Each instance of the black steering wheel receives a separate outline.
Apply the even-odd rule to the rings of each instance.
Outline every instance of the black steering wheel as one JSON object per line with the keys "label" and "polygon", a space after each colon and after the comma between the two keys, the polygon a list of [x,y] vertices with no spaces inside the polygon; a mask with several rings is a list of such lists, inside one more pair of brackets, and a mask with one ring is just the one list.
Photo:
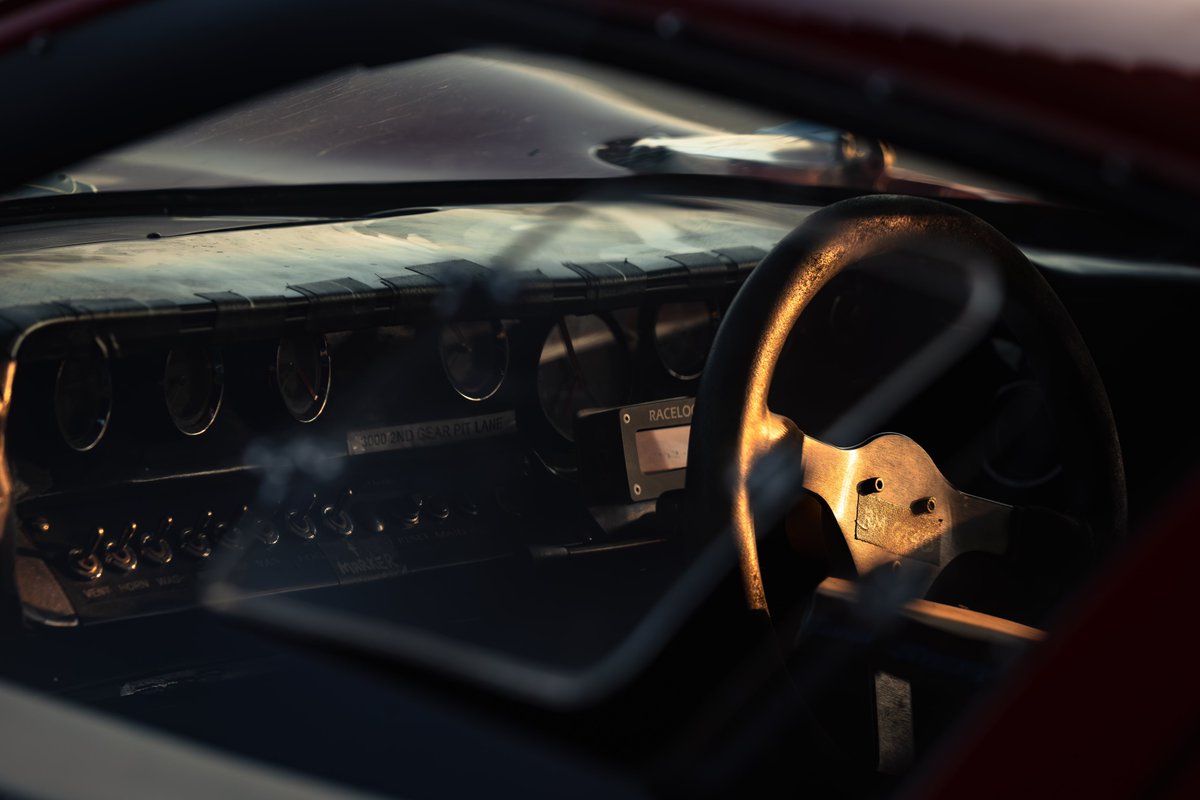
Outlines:
{"label": "black steering wheel", "polygon": [[[735,297],[719,329],[699,389],[689,446],[687,489],[694,529],[735,537],[747,602],[752,609],[768,610],[768,587],[764,585],[758,536],[767,525],[756,499],[779,473],[791,471],[797,485],[820,497],[836,520],[859,576],[882,564],[916,573],[928,586],[958,556],[976,551],[1000,554],[1054,547],[1053,534],[1024,535],[1015,521],[1023,517],[1019,509],[962,493],[949,483],[919,444],[899,434],[881,434],[854,448],[835,447],[806,435],[788,418],[768,408],[768,395],[785,342],[814,295],[846,268],[868,261],[888,269],[917,257],[951,268],[973,268],[995,300],[996,317],[1017,333],[1042,387],[1062,442],[1064,470],[1071,472],[1084,497],[1078,515],[1099,547],[1118,540],[1125,530],[1126,496],[1121,454],[1108,398],[1084,342],[1062,304],[1041,275],[1012,243],[982,220],[950,205],[913,197],[871,196],[838,202],[811,215],[764,258]],[[802,375],[815,392],[830,376]]]}

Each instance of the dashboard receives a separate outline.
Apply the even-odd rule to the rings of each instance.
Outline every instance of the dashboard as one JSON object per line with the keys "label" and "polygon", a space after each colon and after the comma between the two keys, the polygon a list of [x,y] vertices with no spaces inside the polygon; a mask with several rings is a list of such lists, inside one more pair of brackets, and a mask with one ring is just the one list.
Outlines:
{"label": "dashboard", "polygon": [[[663,492],[682,487],[690,402],[725,304],[769,245],[770,226],[723,208],[707,219],[684,210],[656,210],[656,245],[669,233],[680,251],[649,247],[629,219],[601,206],[577,208],[571,239],[583,256],[604,253],[603,261],[539,252],[516,265],[504,249],[381,272],[376,240],[387,237],[410,262],[414,239],[424,251],[442,249],[437,225],[478,235],[531,224],[540,209],[452,210],[362,223],[209,233],[45,250],[32,275],[61,279],[89,249],[99,265],[89,277],[92,293],[101,291],[120,249],[125,262],[159,261],[137,271],[162,290],[161,274],[175,270],[174,297],[90,298],[0,311],[21,332],[9,341],[20,353],[7,432],[18,524],[15,574],[26,621],[49,627],[70,627],[168,612],[203,604],[211,586],[263,595],[389,580],[455,565],[518,561],[644,546],[662,540],[635,526]],[[317,240],[340,260],[364,239],[369,243],[355,274],[286,283],[274,297],[239,291],[200,291],[181,298],[177,286],[204,279],[189,259],[265,236],[289,241],[274,261],[289,261]],[[733,220],[745,224],[744,244],[691,250]],[[631,413],[646,421],[623,440],[620,419]],[[121,289],[148,292],[145,282],[123,279]],[[269,265],[295,280],[296,264]],[[264,281],[263,270],[247,270],[250,284]],[[594,251],[579,228],[593,231]]]}
{"label": "dashboard", "polygon": [[[0,286],[14,304],[0,310],[0,339],[14,372],[6,440],[16,511],[15,583],[26,622],[43,627],[71,627],[177,611],[230,598],[323,590],[352,599],[367,583],[400,587],[417,575],[465,565],[495,565],[515,587],[541,562],[638,556],[636,574],[652,550],[679,551],[657,499],[683,487],[692,401],[722,313],[758,260],[814,208],[744,201],[675,199],[636,203],[594,202],[432,209],[358,220],[290,220],[264,227],[260,219],[119,219],[104,225],[105,241],[90,241],[94,228],[52,224],[13,232],[0,246],[8,270]],[[965,490],[1015,504],[1052,503],[1063,494],[1052,433],[1041,425],[1017,344],[994,334],[894,427],[923,442]],[[954,317],[916,293],[857,274],[816,306],[797,331],[811,345],[784,370],[791,376],[819,376],[821,391],[794,377],[772,387],[772,402],[808,430],[818,431],[886,370]],[[1025,429],[1019,463],[985,445],[1014,423]],[[981,445],[970,458],[954,457],[972,425]],[[646,606],[631,598],[621,626],[636,623]],[[583,646],[594,656],[613,642],[599,637]],[[611,576],[596,568],[599,592]]]}

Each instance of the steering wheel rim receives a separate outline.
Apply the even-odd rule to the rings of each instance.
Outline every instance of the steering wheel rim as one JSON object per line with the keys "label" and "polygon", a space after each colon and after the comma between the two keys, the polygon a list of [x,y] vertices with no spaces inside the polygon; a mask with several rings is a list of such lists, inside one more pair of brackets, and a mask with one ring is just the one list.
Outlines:
{"label": "steering wheel rim", "polygon": [[968,212],[940,202],[904,196],[875,195],[838,202],[814,213],[773,248],[742,286],[720,325],[699,388],[690,438],[686,488],[694,529],[713,535],[733,531],[748,605],[766,612],[768,605],[759,562],[754,514],[750,501],[750,473],[766,454],[786,443],[799,444],[805,438],[791,421],[768,409],[768,393],[785,344],[801,314],[820,290],[845,269],[869,259],[901,253],[956,253],[979,261],[1001,277],[1005,321],[1022,330],[1022,340],[1042,345],[1033,349],[1052,412],[1068,443],[1086,442],[1092,453],[1064,453],[1068,463],[1095,492],[1087,519],[1100,546],[1110,545],[1124,537],[1127,511],[1124,472],[1114,419],[1103,384],[1082,338],[1061,301],[1027,258],[997,230]]}

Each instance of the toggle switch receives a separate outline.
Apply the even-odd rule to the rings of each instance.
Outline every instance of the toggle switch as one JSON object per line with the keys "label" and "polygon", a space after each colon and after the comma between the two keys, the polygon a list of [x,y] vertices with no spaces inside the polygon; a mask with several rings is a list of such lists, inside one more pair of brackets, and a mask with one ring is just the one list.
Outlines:
{"label": "toggle switch", "polygon": [[430,497],[425,504],[424,511],[431,517],[439,521],[444,521],[450,516],[450,508],[448,503],[445,499],[438,497]]}
{"label": "toggle switch", "polygon": [[334,533],[347,536],[352,534],[354,530],[354,523],[348,511],[353,498],[353,491],[348,487],[343,489],[333,504],[325,506],[322,510],[322,518],[326,526]]}
{"label": "toggle switch", "polygon": [[285,514],[286,527],[292,533],[301,539],[310,540],[316,536],[316,529],[313,519],[313,514],[317,510],[318,500],[316,492],[301,495],[301,501],[305,504],[301,507],[299,503]]}
{"label": "toggle switch", "polygon": [[69,551],[68,566],[77,577],[87,580],[97,580],[103,573],[103,564],[100,554],[101,550],[105,543],[105,531],[104,527],[98,527],[87,547],[81,548],[75,548]]}
{"label": "toggle switch", "polygon": [[419,526],[423,504],[423,498],[418,494],[413,493],[407,495],[399,501],[396,507],[396,516],[403,525],[407,527]]}
{"label": "toggle switch", "polygon": [[173,561],[173,551],[169,542],[174,526],[174,519],[170,516],[166,516],[159,522],[154,531],[143,536],[141,541],[140,552],[141,559],[158,566],[169,564]]}
{"label": "toggle switch", "polygon": [[254,526],[254,534],[257,540],[266,545],[271,546],[277,544],[280,540],[280,536],[278,528],[270,519],[260,517],[255,519]]}
{"label": "toggle switch", "polygon": [[242,505],[228,522],[217,525],[217,541],[221,546],[234,550],[242,550],[248,542],[249,536],[244,527],[247,521],[247,513],[250,508],[246,505]]}
{"label": "toggle switch", "polygon": [[133,545],[137,540],[138,525],[132,521],[126,528],[120,537],[107,548],[105,559],[106,564],[123,572],[130,572],[138,567],[138,557]]}
{"label": "toggle switch", "polygon": [[184,530],[181,536],[181,546],[185,553],[199,559],[208,558],[212,553],[212,545],[211,536],[215,522],[213,512],[209,511],[204,513],[193,527]]}

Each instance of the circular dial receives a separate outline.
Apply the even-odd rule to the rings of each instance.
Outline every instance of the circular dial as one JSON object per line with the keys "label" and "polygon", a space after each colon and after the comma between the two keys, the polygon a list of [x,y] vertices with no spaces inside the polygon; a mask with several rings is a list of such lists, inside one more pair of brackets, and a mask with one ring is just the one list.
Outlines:
{"label": "circular dial", "polygon": [[305,423],[314,421],[322,412],[327,402],[331,383],[331,362],[325,336],[306,334],[282,338],[277,348],[275,372],[279,392],[286,408],[295,419]]}
{"label": "circular dial", "polygon": [[1012,489],[1033,489],[1046,484],[1062,472],[1063,467],[1058,444],[1058,434],[1049,402],[1041,386],[1034,380],[1022,379],[1002,387],[994,396],[985,445],[985,460],[983,466],[988,475],[1001,484]]}
{"label": "circular dial", "polygon": [[628,352],[612,325],[599,316],[569,316],[560,319],[550,331],[542,347],[537,377],[538,396],[545,415],[556,431],[566,439],[573,441],[573,425],[576,414],[582,409],[617,405],[627,400],[630,388],[630,364]]}
{"label": "circular dial", "polygon": [[215,420],[219,410],[223,394],[223,368],[219,353],[215,348],[191,346],[172,349],[167,356],[162,379],[164,396],[167,408],[173,422],[180,431],[188,435],[198,435],[206,432]]}
{"label": "circular dial", "polygon": [[90,450],[98,444],[107,429],[111,415],[113,388],[107,353],[100,343],[96,342],[90,355],[66,358],[59,364],[54,391],[54,411],[59,430],[66,444],[73,449],[81,452]]}
{"label": "circular dial", "polygon": [[697,379],[703,370],[719,321],[719,315],[716,309],[702,301],[664,303],[655,311],[654,332],[655,350],[665,369],[674,377],[683,380]]}
{"label": "circular dial", "polygon": [[507,335],[500,323],[493,321],[476,321],[447,324],[442,328],[439,341],[439,348],[442,364],[447,376],[455,390],[466,399],[474,401],[484,400],[495,394],[503,381],[508,367],[509,347]]}

